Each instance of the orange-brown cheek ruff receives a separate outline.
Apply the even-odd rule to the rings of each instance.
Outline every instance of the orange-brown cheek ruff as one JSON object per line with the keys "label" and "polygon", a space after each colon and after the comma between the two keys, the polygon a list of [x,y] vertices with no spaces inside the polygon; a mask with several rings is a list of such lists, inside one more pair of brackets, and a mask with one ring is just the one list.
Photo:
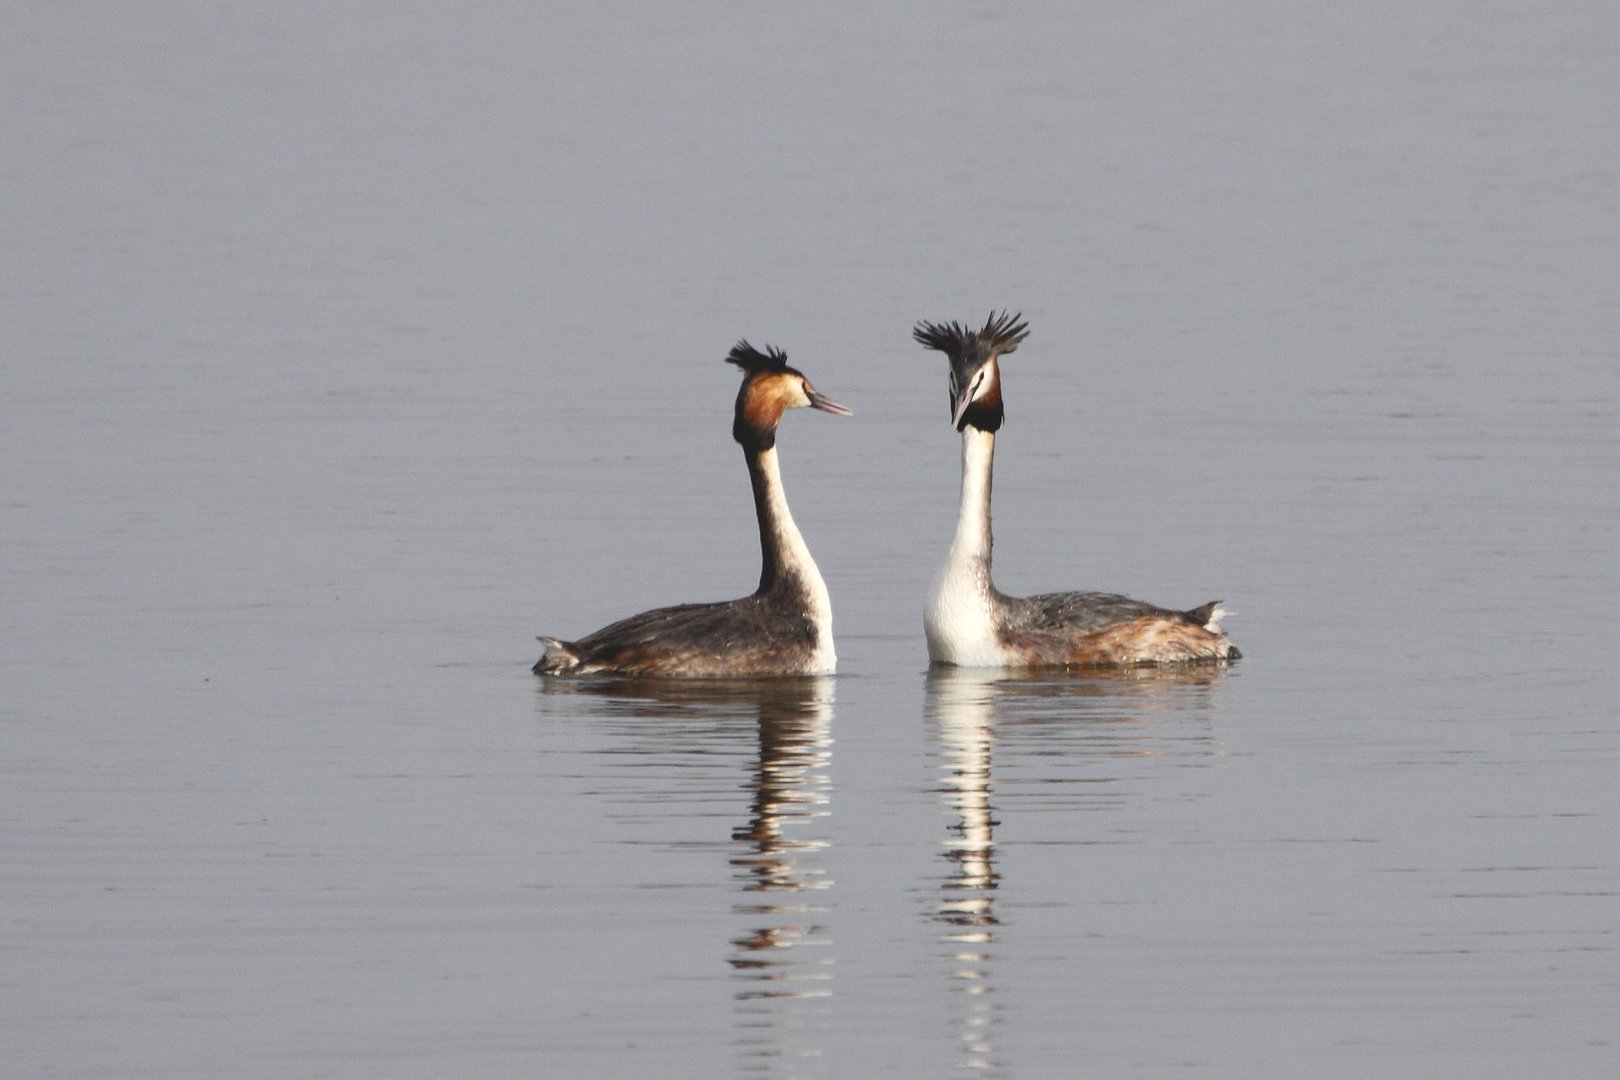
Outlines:
{"label": "orange-brown cheek ruff", "polygon": [[741,420],[751,431],[762,432],[775,428],[780,422],[785,411],[793,406],[796,399],[794,383],[785,377],[766,378],[756,378],[748,388],[739,410]]}

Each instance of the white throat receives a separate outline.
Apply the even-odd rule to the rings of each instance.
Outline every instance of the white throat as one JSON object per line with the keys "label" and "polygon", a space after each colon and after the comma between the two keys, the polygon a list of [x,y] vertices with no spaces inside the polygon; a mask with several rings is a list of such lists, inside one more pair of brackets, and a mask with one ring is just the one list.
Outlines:
{"label": "white throat", "polygon": [[996,637],[993,614],[991,503],[994,434],[969,426],[963,430],[962,484],[958,519],[951,547],[933,585],[925,612],[925,625],[931,661],[962,666],[996,666],[1003,663],[1003,650]]}

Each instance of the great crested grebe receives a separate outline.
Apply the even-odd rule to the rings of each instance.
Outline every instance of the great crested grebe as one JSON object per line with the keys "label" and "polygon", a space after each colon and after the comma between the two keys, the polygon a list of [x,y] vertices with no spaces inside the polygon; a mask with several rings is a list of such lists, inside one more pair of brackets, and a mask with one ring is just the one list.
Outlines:
{"label": "great crested grebe", "polygon": [[1004,420],[998,358],[1014,351],[1029,331],[1020,316],[992,313],[981,330],[971,330],[954,322],[942,325],[921,321],[913,333],[920,345],[946,353],[950,363],[951,421],[962,434],[963,468],[959,516],[952,545],[932,589],[924,615],[930,658],[934,663],[969,667],[1122,666],[1231,660],[1240,655],[1217,623],[1223,612],[1218,601],[1187,611],[1169,610],[1107,592],[1064,592],[1018,598],[1002,595],[991,582],[991,490],[995,434]]}
{"label": "great crested grebe", "polygon": [[540,636],[546,650],[532,670],[541,675],[602,673],[658,677],[771,676],[832,674],[836,665],[828,590],[788,509],[775,450],[776,430],[785,410],[807,406],[837,415],[851,415],[851,410],[820,394],[802,373],[787,365],[785,352],[768,346],[762,354],[744,339],[725,358],[743,370],[744,378],[735,403],[733,438],[742,445],[751,481],[759,528],[763,563],[758,590],[734,601],[676,605],[645,612],[614,623],[574,642]]}

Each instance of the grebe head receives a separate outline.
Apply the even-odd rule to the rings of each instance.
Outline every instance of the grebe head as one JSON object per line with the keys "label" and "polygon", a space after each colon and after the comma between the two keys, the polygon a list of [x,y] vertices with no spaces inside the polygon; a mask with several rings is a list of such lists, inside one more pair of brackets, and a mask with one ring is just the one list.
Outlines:
{"label": "grebe head", "polygon": [[944,352],[950,361],[951,424],[959,431],[970,425],[990,433],[998,430],[1004,418],[997,357],[1013,352],[1029,332],[1021,316],[992,311],[982,329],[971,330],[954,321],[947,324],[919,322],[914,330],[914,339],[926,347]]}
{"label": "grebe head", "polygon": [[776,428],[784,412],[790,408],[810,407],[837,415],[852,415],[852,410],[822,395],[801,372],[787,365],[785,352],[769,345],[763,353],[744,340],[740,340],[725,359],[743,370],[744,379],[736,400],[733,433],[734,439],[748,449],[762,451],[773,447]]}

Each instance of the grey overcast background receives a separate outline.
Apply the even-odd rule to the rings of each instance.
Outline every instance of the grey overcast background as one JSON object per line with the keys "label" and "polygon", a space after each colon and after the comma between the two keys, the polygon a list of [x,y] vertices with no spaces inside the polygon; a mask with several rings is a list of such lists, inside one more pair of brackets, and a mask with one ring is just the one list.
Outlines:
{"label": "grey overcast background", "polygon": [[[944,1076],[1592,1078],[1619,1072],[1616,653],[1620,651],[1620,19],[1608,2],[1069,4],[51,3],[0,8],[0,654],[0,1076]],[[996,467],[997,582],[1010,593],[1100,587],[1183,607],[1224,596],[1244,662],[1204,680],[927,676],[919,610],[955,514],[958,461],[940,359],[909,342],[916,319],[975,319],[1003,305],[1029,318],[1031,338],[1005,365],[1008,418]],[[720,361],[738,336],[777,345],[855,416],[791,415],[780,437],[789,498],[834,595],[840,675],[783,690],[603,692],[536,682],[534,633],[575,636],[646,606],[745,594],[758,573],[748,488],[728,424],[736,374]]]}

